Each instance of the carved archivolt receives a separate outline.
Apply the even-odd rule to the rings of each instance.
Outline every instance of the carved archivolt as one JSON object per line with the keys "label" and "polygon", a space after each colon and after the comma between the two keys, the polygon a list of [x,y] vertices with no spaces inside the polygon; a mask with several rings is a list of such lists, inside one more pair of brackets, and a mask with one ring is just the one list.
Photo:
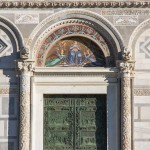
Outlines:
{"label": "carved archivolt", "polygon": [[[106,42],[100,34],[92,27],[94,25],[89,22],[76,19],[70,19],[69,20],[61,21],[59,24],[58,22],[59,26],[57,25],[56,25],[53,27],[51,27],[44,31],[44,32],[41,37],[37,40],[36,45],[34,48],[34,51],[38,51],[35,56],[36,56],[37,62],[36,62],[38,66],[42,66],[42,63],[44,63],[45,55],[52,45],[59,40],[66,37],[71,36],[82,36],[90,39],[96,43],[102,50],[105,56],[106,57],[110,57],[110,52]],[[49,33],[48,35],[46,34]],[[44,42],[43,40],[44,38]],[[41,44],[42,42],[42,46]]]}
{"label": "carved archivolt", "polygon": [[1,2],[0,3],[0,8],[62,8],[71,7],[78,8],[82,7],[83,8],[87,8],[92,7],[90,8],[96,7],[103,8],[126,8],[124,7],[131,8],[142,8],[140,7],[149,8],[150,6],[150,2],[138,2],[130,1],[132,2],[126,1],[128,2],[120,1],[114,1],[116,2],[108,1],[99,1],[101,2],[95,1],[72,1],[74,2],[68,1],[51,1],[49,2],[45,1],[41,2],[37,1],[19,1],[14,2],[6,1],[8,2],[5,1]]}
{"label": "carved archivolt", "polygon": [[[81,19],[83,25],[84,23],[87,25],[93,26],[94,23],[94,27],[97,31],[100,30],[99,33],[101,30],[99,29],[103,28],[109,36],[110,37],[111,37],[114,44],[112,45],[116,48],[112,48],[115,50],[116,55],[123,49],[124,45],[123,40],[120,34],[114,26],[106,19],[98,14],[97,13],[86,10],[80,9],[71,9],[69,10],[64,10],[51,15],[45,19],[40,23],[38,25],[33,31],[30,36],[27,42],[26,41],[26,46],[30,48],[31,54],[31,58],[34,57],[34,51],[38,41],[40,40],[41,42],[43,36],[40,35],[45,35],[45,30],[49,28],[49,29],[53,30],[58,25],[55,25],[61,23],[61,26],[63,21],[67,23],[65,24],[69,24],[69,22],[71,19],[69,18],[78,18],[81,25]],[[38,40],[37,42],[37,37],[39,37]],[[96,28],[96,24],[98,25]],[[65,21],[68,20],[70,20],[69,21]],[[74,24],[76,22],[75,20]],[[57,21],[56,19],[57,17]],[[87,19],[87,23],[86,21]]]}

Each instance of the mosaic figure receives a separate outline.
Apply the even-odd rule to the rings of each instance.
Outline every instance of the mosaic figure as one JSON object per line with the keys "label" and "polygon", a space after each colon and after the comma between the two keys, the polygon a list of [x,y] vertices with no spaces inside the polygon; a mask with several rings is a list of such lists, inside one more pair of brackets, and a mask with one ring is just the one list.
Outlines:
{"label": "mosaic figure", "polygon": [[74,41],[72,45],[71,45],[69,49],[68,60],[69,64],[81,64],[82,62],[82,57],[81,48],[77,41]]}

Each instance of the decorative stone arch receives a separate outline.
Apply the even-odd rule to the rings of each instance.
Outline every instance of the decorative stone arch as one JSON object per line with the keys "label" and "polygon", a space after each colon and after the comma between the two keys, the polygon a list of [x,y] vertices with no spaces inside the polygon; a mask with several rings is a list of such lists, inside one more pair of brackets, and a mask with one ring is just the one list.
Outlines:
{"label": "decorative stone arch", "polygon": [[[71,10],[65,10],[57,13],[47,18],[40,23],[31,34],[28,41],[27,41],[26,45],[30,52],[30,55],[28,55],[28,51],[25,48],[25,54],[22,60],[18,62],[18,67],[21,72],[21,78],[20,87],[21,95],[20,100],[21,104],[20,117],[20,133],[19,150],[30,150],[30,135],[31,131],[30,126],[30,119],[31,121],[30,114],[31,110],[30,109],[30,104],[31,98],[30,96],[34,90],[31,87],[31,74],[35,77],[38,76],[48,75],[55,76],[66,76],[66,77],[70,76],[74,77],[74,75],[79,76],[79,75],[86,76],[88,75],[104,77],[106,79],[112,77],[116,79],[118,86],[121,84],[120,98],[121,110],[121,118],[120,122],[121,130],[121,137],[120,135],[121,141],[121,150],[132,150],[131,135],[131,82],[131,78],[133,74],[134,67],[130,52],[127,48],[124,48],[124,43],[120,35],[113,25],[101,16],[95,13],[86,10],[76,9]],[[97,31],[100,35],[101,41],[98,42],[88,34],[88,38],[92,40],[100,46],[103,50],[105,56],[113,56],[115,64],[113,67],[107,66],[109,68],[105,68],[98,70],[95,69],[93,72],[88,72],[92,70],[82,70],[82,69],[75,71],[70,69],[65,71],[65,69],[59,70],[61,68],[56,68],[56,70],[52,68],[44,67],[43,65],[39,66],[33,67],[33,61],[32,59],[36,58],[39,53],[40,55],[40,49],[43,44],[48,38],[50,34],[55,32],[59,28],[63,27],[65,22],[69,24],[80,24],[87,25],[90,27],[94,26],[92,29]],[[105,44],[107,50],[108,48],[108,54],[102,45],[98,44],[105,40]],[[41,59],[45,58],[45,52],[40,57]],[[82,36],[78,32],[76,35],[74,31],[73,35]],[[55,42],[61,38],[59,37]],[[45,45],[48,47],[51,45]],[[51,42],[51,40],[47,42]],[[97,84],[97,82],[94,83]]]}
{"label": "decorative stone arch", "polygon": [[[41,22],[33,31],[30,36],[29,39],[26,44],[30,49],[30,58],[34,58],[36,49],[36,45],[40,42],[41,43],[45,37],[46,34],[49,34],[46,29],[51,30],[52,30],[61,24],[57,23],[60,21],[72,19],[81,19],[86,21],[92,24],[94,24],[94,28],[104,37],[105,41],[109,43],[109,47],[114,50],[115,55],[116,54],[115,58],[116,60],[121,59],[121,51],[122,51],[124,47],[124,43],[120,34],[114,26],[107,20],[103,17],[98,14],[87,10],[77,9],[71,9],[67,10],[64,10],[48,17]],[[35,37],[39,37],[38,39]],[[110,35],[112,36],[107,36]]]}
{"label": "decorative stone arch", "polygon": [[131,36],[129,41],[128,48],[131,50],[133,59],[135,59],[135,48],[136,42],[141,34],[143,32],[147,29],[149,29],[150,21],[150,19],[146,19],[148,20],[143,21],[141,24],[136,27]]}
{"label": "decorative stone arch", "polygon": [[24,43],[23,42],[23,38],[21,33],[14,23],[13,23],[9,20],[6,18],[2,16],[0,16],[0,26],[2,27],[10,33],[14,39],[16,45],[17,51],[21,51],[21,50],[23,47]]}

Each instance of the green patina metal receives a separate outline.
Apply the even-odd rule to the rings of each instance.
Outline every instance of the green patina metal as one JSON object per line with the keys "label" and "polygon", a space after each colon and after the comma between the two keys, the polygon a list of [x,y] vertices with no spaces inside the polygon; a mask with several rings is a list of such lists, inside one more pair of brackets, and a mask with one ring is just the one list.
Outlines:
{"label": "green patina metal", "polygon": [[107,148],[107,121],[106,100],[106,95],[44,95],[44,150],[106,150]]}

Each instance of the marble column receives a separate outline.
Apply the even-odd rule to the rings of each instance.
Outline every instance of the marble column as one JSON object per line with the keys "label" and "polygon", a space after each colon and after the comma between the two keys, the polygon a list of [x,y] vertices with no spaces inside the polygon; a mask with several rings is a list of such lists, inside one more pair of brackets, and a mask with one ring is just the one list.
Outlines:
{"label": "marble column", "polygon": [[20,72],[20,115],[19,138],[19,150],[29,150],[30,148],[30,114],[30,98],[31,94],[30,91],[31,91],[30,87],[31,87],[30,83],[30,79],[32,74],[33,68],[33,62],[29,60],[26,60],[22,61],[18,61],[18,68]]}
{"label": "marble column", "polygon": [[119,62],[120,72],[119,72],[121,80],[121,150],[132,150],[132,118],[132,113],[131,106],[132,102],[131,89],[132,91],[131,84],[131,77],[133,78],[134,63],[135,62],[131,61],[131,55],[129,50],[125,49],[123,53],[123,60]]}

